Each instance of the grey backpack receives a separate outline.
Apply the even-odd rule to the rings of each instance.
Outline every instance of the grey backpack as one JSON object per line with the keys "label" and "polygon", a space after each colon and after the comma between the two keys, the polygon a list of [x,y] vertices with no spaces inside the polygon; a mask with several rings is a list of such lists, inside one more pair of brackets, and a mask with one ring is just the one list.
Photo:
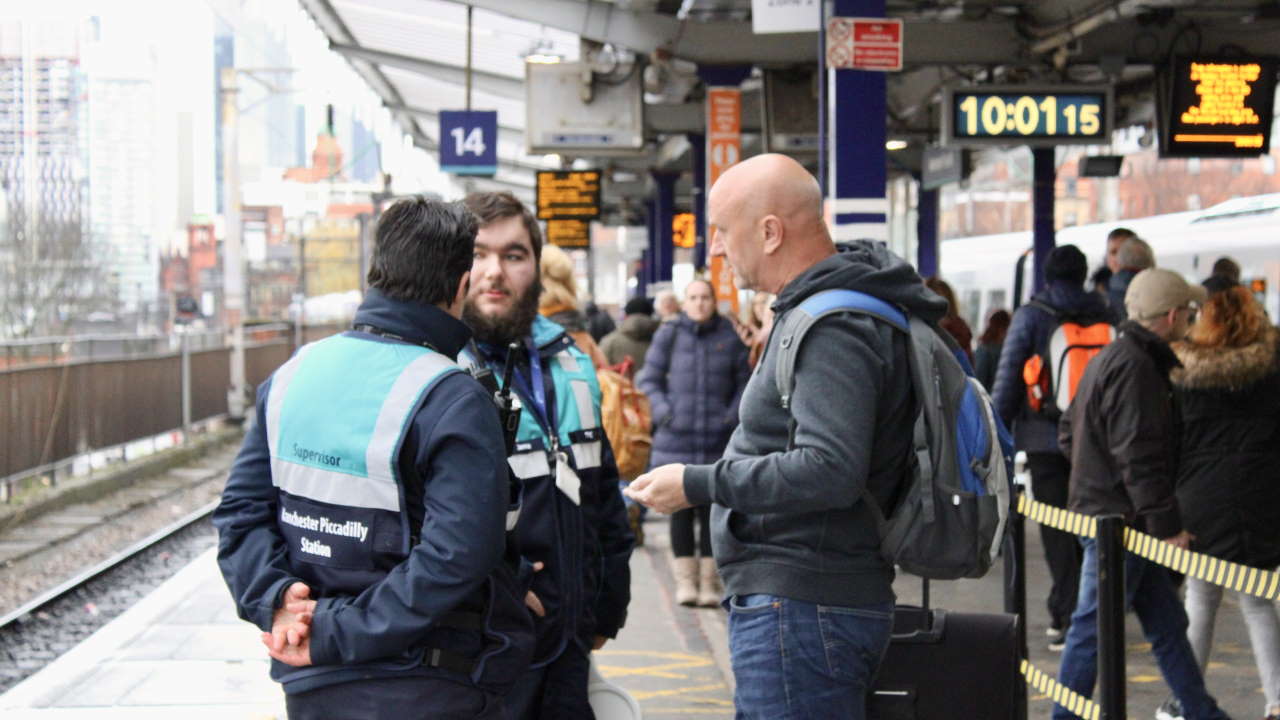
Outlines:
{"label": "grey backpack", "polygon": [[[913,457],[900,502],[886,516],[866,487],[861,496],[876,517],[883,557],[910,573],[931,579],[977,578],[985,574],[997,557],[1004,537],[1010,497],[1008,470],[991,401],[981,384],[966,371],[967,363],[958,347],[921,318],[907,317],[901,310],[878,298],[852,290],[835,289],[815,293],[781,317],[775,379],[784,409],[788,410],[795,383],[795,362],[806,332],[819,320],[833,313],[857,313],[871,316],[906,334],[910,342],[908,355],[914,395],[920,407],[913,429]],[[791,419],[791,444],[794,444],[795,420]]]}

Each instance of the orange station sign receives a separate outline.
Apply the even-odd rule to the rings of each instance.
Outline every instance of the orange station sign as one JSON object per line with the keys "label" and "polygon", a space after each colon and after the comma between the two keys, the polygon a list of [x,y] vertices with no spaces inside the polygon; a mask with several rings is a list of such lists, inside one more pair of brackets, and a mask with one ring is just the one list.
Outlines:
{"label": "orange station sign", "polygon": [[[730,167],[738,162],[741,156],[741,90],[735,87],[713,87],[708,89],[706,97],[707,127],[706,143],[707,187],[711,188],[719,177]],[[723,308],[727,305],[735,315],[739,312],[738,294],[729,265],[722,257],[711,257],[709,279],[715,291],[717,305]]]}

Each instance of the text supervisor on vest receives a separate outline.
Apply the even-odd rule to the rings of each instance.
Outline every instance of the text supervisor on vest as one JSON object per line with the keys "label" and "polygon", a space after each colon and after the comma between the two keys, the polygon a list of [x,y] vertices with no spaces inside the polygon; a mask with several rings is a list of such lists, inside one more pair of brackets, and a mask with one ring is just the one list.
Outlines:
{"label": "text supervisor on vest", "polygon": [[219,564],[241,617],[261,628],[274,679],[282,683],[290,719],[325,718],[504,718],[502,697],[528,665],[533,649],[532,619],[524,604],[506,534],[511,491],[499,418],[491,396],[452,360],[471,337],[461,318],[478,224],[466,207],[418,198],[400,201],[383,213],[377,228],[366,295],[350,331],[304,346],[259,388],[255,415],[213,520],[219,532]]}

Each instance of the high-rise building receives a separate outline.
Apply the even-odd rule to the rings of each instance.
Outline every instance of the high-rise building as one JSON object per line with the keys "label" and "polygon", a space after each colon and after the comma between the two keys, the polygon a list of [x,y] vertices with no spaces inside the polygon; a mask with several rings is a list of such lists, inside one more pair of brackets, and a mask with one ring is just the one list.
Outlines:
{"label": "high-rise building", "polygon": [[76,312],[76,305],[93,300],[99,293],[90,264],[93,254],[87,227],[86,123],[85,81],[80,62],[82,44],[91,29],[89,23],[46,20],[0,20],[0,204],[4,216],[0,228],[0,336],[52,331]]}
{"label": "high-rise building", "polygon": [[159,239],[155,237],[155,127],[157,115],[154,55],[148,49],[119,42],[101,41],[91,44],[84,67],[87,78],[90,230],[95,241],[103,250],[103,263],[123,312],[133,316],[153,311],[158,301],[159,263]]}

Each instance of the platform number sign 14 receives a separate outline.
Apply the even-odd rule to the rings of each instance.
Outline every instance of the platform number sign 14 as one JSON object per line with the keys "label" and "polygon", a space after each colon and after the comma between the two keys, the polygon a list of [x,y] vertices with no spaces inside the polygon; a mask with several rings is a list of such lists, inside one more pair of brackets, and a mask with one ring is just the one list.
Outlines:
{"label": "platform number sign 14", "polygon": [[439,116],[440,120],[439,144],[441,170],[449,173],[467,175],[492,175],[496,173],[497,159],[497,111],[442,111]]}

